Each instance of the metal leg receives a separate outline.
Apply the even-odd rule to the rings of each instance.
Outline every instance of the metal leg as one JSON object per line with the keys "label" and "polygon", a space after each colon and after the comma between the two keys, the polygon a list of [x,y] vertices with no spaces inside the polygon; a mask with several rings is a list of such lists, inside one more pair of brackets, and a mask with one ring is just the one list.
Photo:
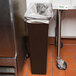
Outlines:
{"label": "metal leg", "polygon": [[[56,19],[56,23],[55,34],[55,44],[58,49],[58,33],[59,29],[58,24],[59,26],[58,14],[58,10],[57,12]],[[63,42],[60,42],[60,46],[62,49],[63,46]]]}
{"label": "metal leg", "polygon": [[61,37],[61,11],[58,11],[58,58],[60,58],[60,49]]}
{"label": "metal leg", "polygon": [[55,44],[57,48],[58,46],[58,12],[57,10],[56,19],[56,23],[55,34]]}
{"label": "metal leg", "polygon": [[57,65],[58,69],[65,70],[67,67],[67,65],[65,61],[61,59],[60,55],[61,45],[61,11],[59,9],[57,12],[57,17],[58,15],[57,20],[58,22],[57,23],[58,29],[57,36],[58,34],[57,39],[57,50],[58,54],[57,59]]}

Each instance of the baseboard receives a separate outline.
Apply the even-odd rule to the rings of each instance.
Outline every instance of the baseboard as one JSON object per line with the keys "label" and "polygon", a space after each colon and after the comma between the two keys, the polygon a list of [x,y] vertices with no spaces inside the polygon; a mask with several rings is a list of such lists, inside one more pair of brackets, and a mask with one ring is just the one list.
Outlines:
{"label": "baseboard", "polygon": [[[61,38],[61,42],[63,42],[65,44],[76,44],[76,38]],[[55,37],[48,37],[48,43],[51,44],[55,44]]]}
{"label": "baseboard", "polygon": [[55,37],[49,37],[48,40],[48,44],[55,44]]}

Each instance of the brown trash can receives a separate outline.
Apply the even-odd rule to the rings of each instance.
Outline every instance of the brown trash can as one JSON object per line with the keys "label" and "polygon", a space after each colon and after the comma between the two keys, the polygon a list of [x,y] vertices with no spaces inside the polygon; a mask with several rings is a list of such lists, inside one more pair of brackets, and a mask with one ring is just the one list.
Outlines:
{"label": "brown trash can", "polygon": [[25,25],[27,28],[28,34],[29,48],[30,57],[31,65],[31,70],[32,74],[46,74],[47,66],[47,58],[48,44],[48,24],[41,23],[39,24],[29,23],[25,23]]}

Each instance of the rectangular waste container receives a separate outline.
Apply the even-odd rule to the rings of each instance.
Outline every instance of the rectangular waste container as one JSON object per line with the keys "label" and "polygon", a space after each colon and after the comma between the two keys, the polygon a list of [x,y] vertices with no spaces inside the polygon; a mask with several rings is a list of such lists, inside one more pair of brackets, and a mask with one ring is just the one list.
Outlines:
{"label": "rectangular waste container", "polygon": [[41,23],[35,24],[37,23],[26,23],[25,21],[25,27],[27,27],[28,33],[29,48],[30,58],[31,66],[31,70],[32,74],[46,74],[47,66],[47,58],[48,44],[48,25],[50,24]]}

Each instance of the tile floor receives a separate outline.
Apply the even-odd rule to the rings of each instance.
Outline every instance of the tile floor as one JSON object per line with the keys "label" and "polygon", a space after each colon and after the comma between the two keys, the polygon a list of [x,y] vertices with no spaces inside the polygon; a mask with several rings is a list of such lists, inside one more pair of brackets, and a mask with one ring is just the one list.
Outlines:
{"label": "tile floor", "polygon": [[64,59],[67,63],[67,70],[60,70],[56,67],[56,63],[57,51],[55,45],[49,45],[48,48],[48,53],[47,66],[47,74],[45,75],[35,75],[31,74],[31,70],[30,67],[31,69],[30,64],[30,59],[27,59],[27,60],[24,66],[23,72],[23,76],[76,76],[76,41],[72,41],[74,42],[71,41],[71,43],[68,44],[66,43],[70,41],[65,41],[64,40],[64,45],[62,49],[61,47],[61,55],[62,59]]}

